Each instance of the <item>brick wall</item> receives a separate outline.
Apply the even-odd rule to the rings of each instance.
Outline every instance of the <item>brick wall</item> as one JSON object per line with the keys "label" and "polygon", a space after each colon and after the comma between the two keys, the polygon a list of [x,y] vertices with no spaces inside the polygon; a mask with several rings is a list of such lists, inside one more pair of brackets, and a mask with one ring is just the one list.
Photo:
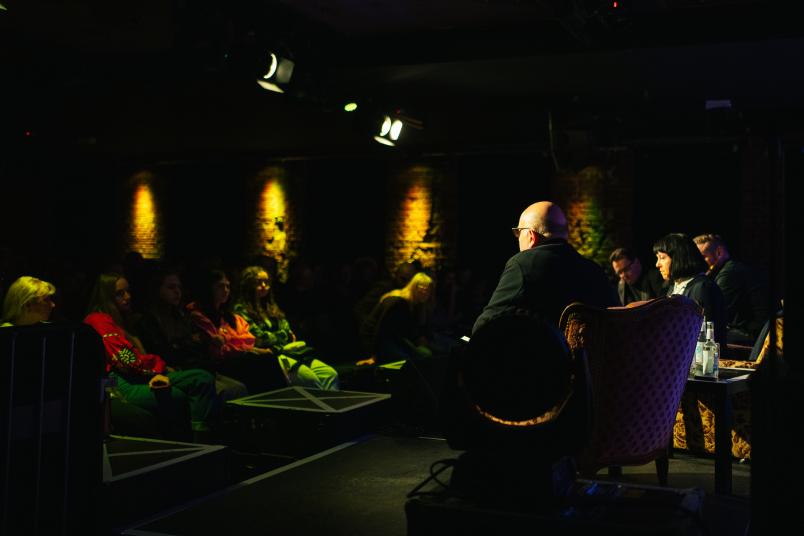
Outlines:
{"label": "brick wall", "polygon": [[553,198],[564,210],[569,225],[569,242],[584,256],[596,261],[604,268],[608,268],[608,256],[614,248],[622,246],[632,246],[633,238],[633,211],[634,195],[632,157],[631,151],[623,150],[610,153],[605,165],[588,166],[577,172],[558,174],[553,177],[552,186]]}
{"label": "brick wall", "polygon": [[164,232],[162,225],[160,199],[154,186],[155,178],[150,172],[140,172],[130,178],[127,199],[129,207],[125,224],[127,231],[127,250],[138,252],[146,259],[159,259],[164,252]]}
{"label": "brick wall", "polygon": [[256,176],[249,196],[253,201],[250,214],[253,214],[249,231],[250,241],[249,256],[264,255],[275,259],[277,263],[277,275],[280,281],[286,281],[290,261],[298,255],[298,248],[302,235],[303,224],[298,207],[299,200],[303,198],[292,188],[288,169],[283,166],[273,165],[262,169]]}
{"label": "brick wall", "polygon": [[425,269],[440,270],[451,259],[457,258],[457,228],[456,183],[454,174],[447,164],[439,162],[435,164],[420,164],[407,167],[394,173],[389,182],[387,221],[386,266],[392,273],[396,266],[406,262],[419,261]]}

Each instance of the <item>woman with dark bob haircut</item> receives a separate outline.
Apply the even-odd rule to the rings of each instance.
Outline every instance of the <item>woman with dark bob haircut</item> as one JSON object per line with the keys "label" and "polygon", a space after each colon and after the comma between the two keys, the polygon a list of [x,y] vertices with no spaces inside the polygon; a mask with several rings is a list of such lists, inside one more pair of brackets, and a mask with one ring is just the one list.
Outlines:
{"label": "woman with dark bob haircut", "polygon": [[720,343],[722,349],[726,349],[726,314],[724,298],[717,284],[710,278],[705,275],[707,267],[697,247],[691,238],[681,233],[671,233],[656,241],[653,246],[653,251],[656,255],[657,259],[656,265],[665,281],[669,282],[669,295],[678,294],[691,298],[703,308],[705,319],[714,323],[715,333],[715,340]]}

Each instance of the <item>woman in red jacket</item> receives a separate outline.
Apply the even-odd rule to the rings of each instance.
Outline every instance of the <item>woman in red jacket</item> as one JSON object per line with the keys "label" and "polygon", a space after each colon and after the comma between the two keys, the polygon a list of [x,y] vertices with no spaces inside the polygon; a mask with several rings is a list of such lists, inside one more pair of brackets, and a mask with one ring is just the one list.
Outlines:
{"label": "woman in red jacket", "polygon": [[[103,338],[107,361],[107,372],[116,379],[118,391],[127,402],[156,414],[170,411],[170,415],[159,415],[171,419],[177,419],[182,407],[189,405],[190,425],[197,439],[210,431],[210,424],[219,405],[215,390],[214,376],[208,372],[200,369],[173,371],[167,368],[161,356],[147,353],[139,340],[125,330],[126,318],[131,311],[129,284],[123,276],[113,273],[100,274],[91,295],[88,314],[84,321],[96,330]],[[177,427],[186,428],[186,423],[176,422]],[[157,398],[157,392],[170,396]],[[179,435],[182,431],[174,430],[172,435]]]}

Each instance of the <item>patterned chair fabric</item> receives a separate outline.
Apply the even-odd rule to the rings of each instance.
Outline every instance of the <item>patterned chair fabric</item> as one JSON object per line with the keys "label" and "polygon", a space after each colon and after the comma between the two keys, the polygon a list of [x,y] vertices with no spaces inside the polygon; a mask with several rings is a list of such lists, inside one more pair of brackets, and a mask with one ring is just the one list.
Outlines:
{"label": "patterned chair fabric", "polygon": [[[685,393],[676,417],[673,433],[674,447],[697,453],[714,453],[715,430],[715,418],[711,408],[714,403],[712,397],[701,394]],[[751,459],[751,447],[750,392],[737,393],[732,399],[733,427],[731,432],[732,442],[732,456],[739,459]],[[755,361],[726,359],[720,361],[720,366],[752,369],[756,369],[764,359],[769,349],[770,337],[766,336],[761,350]],[[776,318],[776,335],[777,357],[783,357],[783,318]]]}
{"label": "patterned chair fabric", "polygon": [[592,386],[593,424],[591,442],[577,460],[581,474],[590,476],[606,466],[639,465],[662,458],[665,462],[663,471],[657,461],[660,482],[666,482],[666,460],[676,414],[687,379],[702,318],[700,307],[684,296],[671,296],[656,299],[634,307],[601,309],[578,303],[570,304],[563,313],[559,324],[572,349],[584,348],[587,352]]}

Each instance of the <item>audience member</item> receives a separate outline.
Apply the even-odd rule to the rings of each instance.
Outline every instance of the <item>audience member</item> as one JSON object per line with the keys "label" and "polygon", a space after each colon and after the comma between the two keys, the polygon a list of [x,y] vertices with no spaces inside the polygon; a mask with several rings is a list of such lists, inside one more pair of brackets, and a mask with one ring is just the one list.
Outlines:
{"label": "audience member", "polygon": [[512,229],[514,236],[518,241],[520,251],[508,260],[497,286],[485,308],[475,322],[472,332],[476,332],[488,320],[507,310],[522,309],[529,312],[541,314],[546,321],[556,326],[565,307],[576,300],[594,306],[605,307],[618,305],[616,294],[602,268],[592,261],[583,257],[567,242],[568,232],[566,219],[560,206],[548,201],[541,201],[528,206],[521,214],[517,227]]}
{"label": "audience member", "polygon": [[3,300],[2,315],[0,319],[0,327],[32,325],[38,323],[48,321],[55,306],[53,298],[56,292],[55,286],[48,282],[29,276],[22,276],[15,280],[9,287]]}
{"label": "audience member", "polygon": [[620,303],[624,306],[632,302],[648,300],[666,295],[666,291],[661,274],[655,269],[644,270],[639,259],[627,248],[616,248],[611,254],[609,258],[614,272],[619,279],[617,287]]}
{"label": "audience member", "polygon": [[[214,371],[214,360],[208,351],[208,347],[202,342],[200,334],[195,332],[188,314],[182,306],[183,287],[178,271],[170,267],[158,267],[149,279],[145,310],[133,320],[134,332],[139,336],[145,347],[161,356],[169,366],[175,369],[201,368]],[[248,394],[246,387],[243,383],[219,373],[215,373],[216,392],[222,401],[243,397]]]}
{"label": "audience member", "polygon": [[722,292],[725,303],[727,322],[727,338],[729,343],[744,344],[753,344],[763,326],[769,317],[768,289],[761,277],[747,265],[732,258],[726,244],[718,234],[702,234],[693,239],[709,268],[707,275],[712,277]]}
{"label": "audience member", "polygon": [[706,268],[703,259],[693,241],[686,235],[679,233],[671,233],[656,241],[653,246],[653,250],[657,258],[656,266],[659,270],[664,280],[669,284],[668,295],[678,294],[686,296],[697,302],[703,308],[704,320],[714,322],[715,338],[716,342],[720,343],[722,349],[726,349],[726,311],[722,293],[713,280],[705,275]]}
{"label": "audience member", "polygon": [[241,275],[239,298],[234,307],[234,312],[242,317],[247,323],[254,338],[256,347],[268,349],[278,358],[289,379],[291,384],[327,390],[336,390],[338,386],[338,374],[335,369],[316,358],[314,350],[303,341],[297,340],[284,313],[277,304],[273,292],[272,278],[266,270],[259,266],[251,266],[244,269]]}
{"label": "audience member", "polygon": [[415,274],[422,271],[422,267],[420,261],[402,262],[395,267],[392,274],[387,274],[382,277],[376,278],[371,286],[367,288],[360,298],[355,301],[354,308],[354,316],[359,330],[362,330],[369,316],[385,294],[395,289],[401,288],[408,284],[408,283]]}
{"label": "audience member", "polygon": [[[176,419],[174,430],[180,434],[185,423],[179,422],[176,416],[182,414],[182,407],[189,404],[190,424],[196,440],[206,440],[219,403],[215,391],[213,376],[200,368],[177,371],[170,369],[159,355],[147,353],[140,340],[125,329],[131,310],[131,297],[127,280],[121,275],[114,273],[106,273],[99,276],[92,291],[89,304],[89,313],[83,321],[96,330],[103,340],[107,359],[107,373],[117,381],[117,390],[127,402],[169,419]],[[168,394],[168,397],[157,397],[156,391]]]}
{"label": "audience member", "polygon": [[383,295],[365,320],[361,328],[361,337],[365,351],[369,357],[358,362],[358,365],[371,365],[411,359],[432,357],[432,352],[429,329],[427,321],[427,306],[431,298],[434,284],[432,278],[424,272],[418,272],[412,276],[404,287],[390,290]]}
{"label": "audience member", "polygon": [[214,359],[213,370],[243,382],[252,394],[279,388],[277,375],[279,368],[270,348],[260,348],[255,345],[255,338],[247,321],[241,316],[233,312],[230,301],[231,285],[226,273],[217,269],[207,270],[197,292],[197,301],[187,305],[192,321]]}

